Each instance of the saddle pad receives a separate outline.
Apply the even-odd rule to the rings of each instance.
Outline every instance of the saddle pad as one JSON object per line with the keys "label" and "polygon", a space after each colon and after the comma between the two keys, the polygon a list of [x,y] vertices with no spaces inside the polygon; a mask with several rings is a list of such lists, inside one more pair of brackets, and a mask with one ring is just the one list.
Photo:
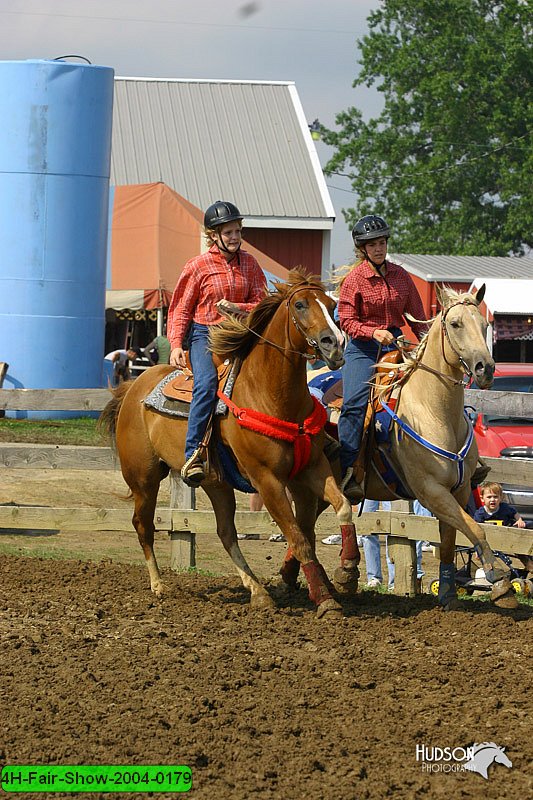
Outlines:
{"label": "saddle pad", "polygon": [[[186,368],[185,370],[177,369],[161,380],[144,401],[144,406],[165,414],[185,418],[189,416],[190,403],[192,398],[193,378],[191,371]],[[238,361],[232,362],[227,360],[217,367],[219,386],[230,397],[240,364]],[[227,406],[219,400],[215,410],[215,415],[223,415],[227,413]]]}
{"label": "saddle pad", "polygon": [[146,407],[170,416],[176,416],[182,418],[187,418],[189,414],[190,401],[174,400],[168,398],[164,395],[163,391],[167,384],[177,378],[182,374],[182,370],[178,369],[170,373],[158,383],[149,395],[145,398],[144,403]]}

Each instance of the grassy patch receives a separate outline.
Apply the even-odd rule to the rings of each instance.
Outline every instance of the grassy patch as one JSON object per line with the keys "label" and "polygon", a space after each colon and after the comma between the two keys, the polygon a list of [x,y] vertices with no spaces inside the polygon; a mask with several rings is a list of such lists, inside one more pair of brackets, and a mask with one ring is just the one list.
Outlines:
{"label": "grassy patch", "polygon": [[96,430],[97,420],[90,418],[71,418],[63,420],[28,420],[0,419],[0,442],[71,445],[104,446],[110,444],[105,437]]}
{"label": "grassy patch", "polygon": [[208,570],[202,569],[195,567],[190,567],[186,568],[179,568],[174,571],[180,574],[185,574],[201,576],[208,577],[220,577],[221,575],[220,573],[216,573]]}

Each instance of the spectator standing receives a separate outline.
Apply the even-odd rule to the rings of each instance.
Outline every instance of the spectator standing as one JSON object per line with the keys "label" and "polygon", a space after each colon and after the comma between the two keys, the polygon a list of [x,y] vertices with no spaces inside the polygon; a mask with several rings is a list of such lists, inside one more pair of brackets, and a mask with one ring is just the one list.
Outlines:
{"label": "spectator standing", "polygon": [[[152,364],[169,364],[170,362],[171,345],[167,337],[163,335],[157,336],[144,347],[144,355],[149,359]],[[155,350],[155,358],[150,354]]]}
{"label": "spectator standing", "polygon": [[112,363],[113,367],[112,371],[113,375],[112,381],[112,385],[115,386],[121,381],[128,380],[131,378],[130,363],[138,357],[137,351],[132,348],[127,349],[119,349],[111,352],[104,356],[104,360]]}

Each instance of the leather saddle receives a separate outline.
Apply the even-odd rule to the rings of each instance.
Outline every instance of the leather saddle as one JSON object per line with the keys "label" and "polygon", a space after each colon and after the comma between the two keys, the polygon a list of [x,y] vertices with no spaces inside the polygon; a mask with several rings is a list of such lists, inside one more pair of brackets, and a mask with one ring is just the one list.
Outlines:
{"label": "leather saddle", "polygon": [[[183,371],[165,385],[162,389],[162,393],[167,399],[190,404],[192,400],[192,394],[194,383],[193,373],[188,366]],[[231,370],[232,363],[229,358],[222,361],[216,357],[212,357],[217,368],[218,381],[219,389],[223,389],[226,380]]]}
{"label": "leather saddle", "polygon": [[[384,399],[391,407],[395,407],[398,392],[402,382],[402,371],[390,366],[403,363],[404,359],[401,351],[397,350],[383,354],[377,363],[370,390],[369,401],[367,405],[359,455],[353,467],[355,481],[359,484],[363,483],[365,475],[365,469],[368,465],[368,447],[372,447],[372,458],[377,464],[378,471],[383,474],[384,470],[379,453],[374,445],[374,437],[371,431],[371,424],[375,414],[382,410],[379,399]],[[333,424],[338,421],[343,401],[342,379],[333,384],[324,395],[323,400],[328,409],[328,418]]]}
{"label": "leather saddle", "polygon": [[[365,432],[370,422],[373,413],[382,410],[378,400],[383,397],[387,403],[392,393],[393,385],[401,375],[398,369],[390,368],[390,364],[402,364],[404,359],[401,351],[397,350],[383,354],[377,363],[375,372],[370,391],[370,397],[366,413],[364,427]],[[343,402],[343,391],[342,378],[327,390],[323,397],[323,402],[330,411],[330,422],[337,422]]]}

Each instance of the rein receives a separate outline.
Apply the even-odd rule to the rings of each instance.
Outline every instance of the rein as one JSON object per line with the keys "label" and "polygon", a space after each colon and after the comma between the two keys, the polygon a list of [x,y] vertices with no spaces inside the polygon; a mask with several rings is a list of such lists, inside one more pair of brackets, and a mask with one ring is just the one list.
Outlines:
{"label": "rein", "polygon": [[[450,305],[441,315],[441,346],[443,359],[448,366],[453,367],[446,357],[444,344],[445,337],[452,351],[458,359],[468,377],[467,381],[454,378],[431,367],[420,361],[415,361],[415,368],[420,368],[432,374],[445,379],[455,385],[464,387],[468,386],[473,374],[469,367],[461,356],[454,347],[451,341],[446,324],[446,317],[449,311],[456,306],[469,304],[463,301]],[[398,349],[402,349],[400,346]]]}
{"label": "rein", "polygon": [[[289,324],[289,317],[297,331],[303,336],[308,346],[313,348],[315,354],[303,353],[300,351],[289,348],[285,348],[263,336],[248,326],[244,321],[240,320],[240,324],[249,332],[265,343],[285,354],[288,353],[297,355],[311,362],[317,356],[321,356],[317,341],[307,336],[296,319],[290,307],[290,302],[298,292],[306,290],[311,287],[305,286],[300,286],[291,291],[285,301],[288,313],[287,318],[287,335],[288,341],[292,344],[290,337]],[[317,287],[315,291],[324,291]]]}

